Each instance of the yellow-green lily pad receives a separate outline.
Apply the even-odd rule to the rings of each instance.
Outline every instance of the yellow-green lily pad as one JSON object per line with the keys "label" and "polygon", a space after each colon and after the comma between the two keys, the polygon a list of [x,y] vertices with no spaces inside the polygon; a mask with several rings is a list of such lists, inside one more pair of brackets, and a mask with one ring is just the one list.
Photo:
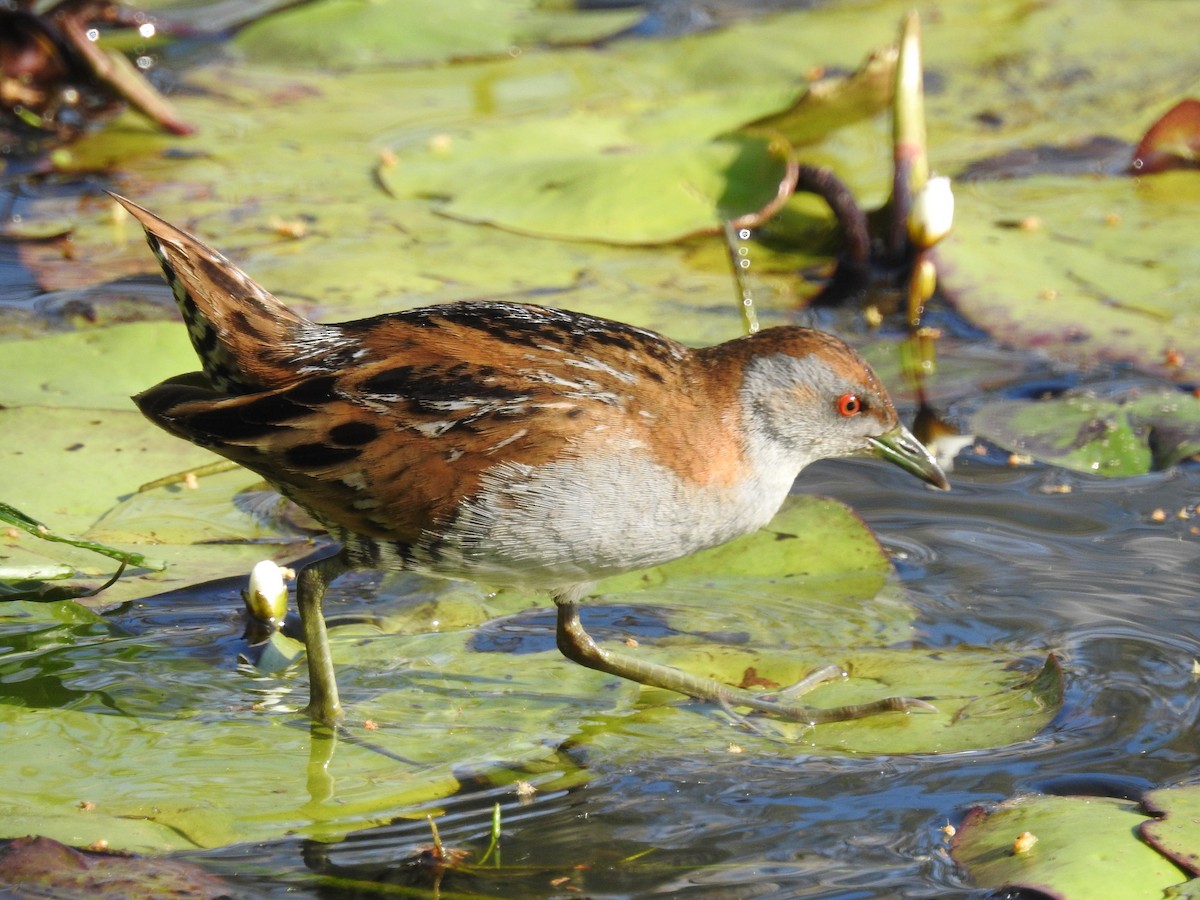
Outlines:
{"label": "yellow-green lily pad", "polygon": [[[223,667],[205,666],[209,643],[187,640],[183,633],[124,635],[98,621],[60,614],[55,603],[0,607],[0,638],[14,647],[0,661],[0,673],[21,672],[20,678],[3,678],[0,726],[21,735],[6,760],[13,781],[2,802],[2,837],[39,833],[76,846],[103,839],[112,848],[152,852],[261,840],[297,833],[328,840],[368,825],[381,823],[419,803],[454,792],[457,772],[486,771],[492,765],[551,758],[554,745],[575,730],[577,720],[625,704],[635,688],[617,684],[595,691],[593,673],[545,654],[524,660],[516,670],[503,655],[465,652],[465,633],[414,635],[396,644],[391,669],[380,672],[390,685],[356,708],[349,739],[312,738],[306,718],[293,711],[302,701],[293,673],[278,676],[236,672],[230,656]],[[353,693],[354,673],[347,669],[344,678]]]}
{"label": "yellow-green lily pad", "polygon": [[540,42],[582,42],[601,38],[634,24],[642,14],[636,10],[573,12],[566,7],[546,9],[546,4],[527,0],[473,0],[449,5],[439,0],[386,0],[365,4],[351,0],[322,0],[272,14],[247,27],[235,40],[236,45],[255,58],[290,61],[297,65],[345,68],[417,63],[492,55],[519,55],[523,49]]}
{"label": "yellow-green lily pad", "polygon": [[1011,799],[989,811],[979,807],[970,812],[954,837],[952,855],[978,886],[988,889],[1031,889],[1065,900],[1091,900],[1098,897],[1119,897],[1123,900],[1159,900],[1167,889],[1186,880],[1189,875],[1135,836],[1148,818],[1136,802],[1116,798],[1036,795]]}
{"label": "yellow-green lily pad", "polygon": [[1200,276],[1200,259],[1184,222],[1200,201],[1200,179],[1183,170],[1142,179],[1040,177],[1010,181],[973,183],[959,188],[954,236],[938,251],[944,270],[942,279],[959,309],[975,323],[1006,344],[1034,348],[1075,363],[1122,362],[1175,379],[1194,379],[1200,371],[1200,317],[1193,289]]}
{"label": "yellow-green lily pad", "polygon": [[[882,755],[962,752],[1029,741],[1048,725],[1061,707],[1063,692],[1061,669],[1052,657],[1039,668],[1000,652],[968,648],[939,651],[821,646],[813,643],[785,652],[729,647],[710,648],[681,659],[691,671],[735,683],[754,683],[771,690],[786,687],[825,665],[835,664],[848,674],[805,695],[805,701],[816,708],[831,708],[900,696],[926,700],[936,709],[884,714],[847,722],[809,726],[758,716],[747,721],[747,727],[721,731],[673,706],[651,706],[632,715],[604,722],[576,743],[587,750],[589,760],[608,765],[632,765],[643,755],[670,753],[670,747],[659,743],[667,732],[690,753],[746,752],[758,755],[824,752]],[[660,703],[670,702],[668,692],[654,692]]]}
{"label": "yellow-green lily pad", "polygon": [[1140,831],[1143,839],[1193,874],[1200,874],[1200,786],[1188,785],[1150,791],[1142,797],[1143,806],[1157,817],[1141,824]]}
{"label": "yellow-green lily pad", "polygon": [[[253,564],[266,556],[285,563],[311,552],[309,535],[281,527],[232,503],[235,495],[261,482],[254,474],[239,469],[197,479],[193,487],[177,484],[139,493],[142,484],[214,462],[213,454],[164,434],[134,409],[128,395],[194,365],[185,329],[177,323],[142,323],[88,332],[73,332],[6,344],[0,358],[0,499],[60,533],[119,547],[168,563],[164,571],[128,569],[117,583],[89,602],[102,607],[212,579],[247,573]],[[8,566],[23,568],[67,565],[76,569],[88,587],[99,587],[116,569],[116,564],[83,550],[16,532],[0,536],[0,550]]]}
{"label": "yellow-green lily pad", "polygon": [[[305,700],[305,682],[285,651],[269,669],[235,669],[237,618],[211,623],[198,635],[138,627],[139,615],[183,615],[183,597],[143,600],[119,631],[75,605],[23,604],[0,620],[0,637],[14,649],[0,658],[0,724],[23,735],[9,767],[19,774],[4,797],[4,834],[37,832],[74,845],[102,838],[114,847],[143,850],[214,846],[296,833],[329,839],[403,813],[414,804],[455,790],[454,773],[548,759],[557,744],[607,722],[622,730],[647,720],[655,726],[641,741],[622,743],[622,753],[633,756],[702,748],[727,738],[713,708],[664,692],[645,692],[648,706],[637,712],[638,685],[581,668],[555,649],[552,607],[546,599],[510,591],[488,596],[475,589],[405,574],[359,622],[343,624],[347,603],[330,601],[331,641],[351,734],[329,758],[330,743],[310,743],[309,726],[298,710]],[[831,652],[855,674],[849,682],[822,687],[824,702],[839,704],[885,693],[919,694],[948,703],[940,713],[889,717],[810,730],[797,725],[784,745],[808,751],[813,745],[880,752],[883,746],[930,751],[960,749],[969,721],[990,722],[987,741],[1009,741],[1048,720],[1062,691],[1056,675],[1001,670],[997,654],[925,654],[910,667],[911,653],[857,649],[856,645],[895,641],[910,632],[905,604],[884,589],[889,565],[868,529],[847,509],[830,501],[797,497],[767,531],[656,570],[610,580],[585,612],[585,622],[616,604],[653,621],[642,645],[617,648],[735,682],[753,668],[760,684],[793,680]],[[471,610],[476,605],[483,615],[526,616],[516,648],[488,651]],[[607,643],[622,638],[611,626],[598,636]],[[884,741],[853,735],[883,731]],[[973,730],[972,747],[985,738]]]}

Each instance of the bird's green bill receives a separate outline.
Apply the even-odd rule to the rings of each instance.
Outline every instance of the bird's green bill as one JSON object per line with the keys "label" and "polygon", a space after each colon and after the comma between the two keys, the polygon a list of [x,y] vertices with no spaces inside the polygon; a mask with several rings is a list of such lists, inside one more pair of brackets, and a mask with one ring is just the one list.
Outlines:
{"label": "bird's green bill", "polygon": [[923,444],[901,424],[891,431],[881,436],[868,439],[874,450],[875,455],[896,465],[908,472],[941,489],[949,489],[949,483],[943,471]]}

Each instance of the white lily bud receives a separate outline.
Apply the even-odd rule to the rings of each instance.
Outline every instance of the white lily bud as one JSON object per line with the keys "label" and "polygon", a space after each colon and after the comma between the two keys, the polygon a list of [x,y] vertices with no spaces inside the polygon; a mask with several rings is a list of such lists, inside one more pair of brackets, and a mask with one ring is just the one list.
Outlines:
{"label": "white lily bud", "polygon": [[248,588],[243,597],[250,615],[260,621],[270,624],[280,624],[286,616],[288,600],[288,592],[284,579],[284,570],[271,560],[262,560],[254,566],[250,575]]}
{"label": "white lily bud", "polygon": [[948,234],[952,227],[954,212],[954,200],[949,177],[930,177],[924,186],[914,197],[908,220],[908,230],[911,241],[919,249],[929,249]]}

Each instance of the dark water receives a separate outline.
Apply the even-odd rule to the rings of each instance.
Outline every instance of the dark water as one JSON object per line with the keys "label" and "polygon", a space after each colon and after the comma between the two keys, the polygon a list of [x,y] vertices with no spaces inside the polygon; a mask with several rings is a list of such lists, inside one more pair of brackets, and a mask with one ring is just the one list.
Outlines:
{"label": "dark water", "polygon": [[[442,895],[631,897],[670,894],[710,897],[951,897],[972,895],[972,889],[946,855],[941,826],[958,821],[969,808],[1030,790],[1134,796],[1151,786],[1197,779],[1200,769],[1196,727],[1200,704],[1191,661],[1200,655],[1200,537],[1188,530],[1200,522],[1200,470],[1194,468],[1110,481],[1047,467],[1009,468],[1000,454],[981,460],[960,456],[950,494],[928,492],[889,467],[863,463],[822,463],[804,473],[799,488],[840,498],[858,509],[890,550],[919,617],[918,642],[935,648],[974,645],[1003,648],[1016,657],[1059,654],[1067,674],[1066,702],[1059,716],[1035,739],[1009,747],[940,756],[876,757],[694,755],[686,747],[627,769],[594,763],[568,746],[562,750],[589,769],[591,780],[577,789],[541,794],[523,807],[510,787],[470,786],[439,807],[442,840],[480,855],[488,844],[493,802],[503,805],[502,869],[476,868],[443,876]],[[328,845],[286,840],[268,846],[236,847],[198,855],[254,895],[356,897],[432,884],[433,878],[405,861],[430,841],[428,826],[419,817]],[[1166,511],[1166,521],[1154,522],[1155,509]]]}

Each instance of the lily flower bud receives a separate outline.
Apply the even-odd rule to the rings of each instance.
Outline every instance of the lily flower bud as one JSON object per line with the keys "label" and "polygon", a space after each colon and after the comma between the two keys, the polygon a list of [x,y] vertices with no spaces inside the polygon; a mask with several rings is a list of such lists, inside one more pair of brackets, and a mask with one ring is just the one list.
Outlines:
{"label": "lily flower bud", "polygon": [[936,245],[952,228],[954,212],[954,200],[949,177],[930,177],[924,186],[914,197],[908,220],[908,230],[911,241],[919,251]]}
{"label": "lily flower bud", "polygon": [[271,560],[262,560],[253,567],[247,589],[243,596],[247,609],[252,617],[259,621],[272,625],[281,624],[287,613],[288,592],[284,579],[284,570]]}

